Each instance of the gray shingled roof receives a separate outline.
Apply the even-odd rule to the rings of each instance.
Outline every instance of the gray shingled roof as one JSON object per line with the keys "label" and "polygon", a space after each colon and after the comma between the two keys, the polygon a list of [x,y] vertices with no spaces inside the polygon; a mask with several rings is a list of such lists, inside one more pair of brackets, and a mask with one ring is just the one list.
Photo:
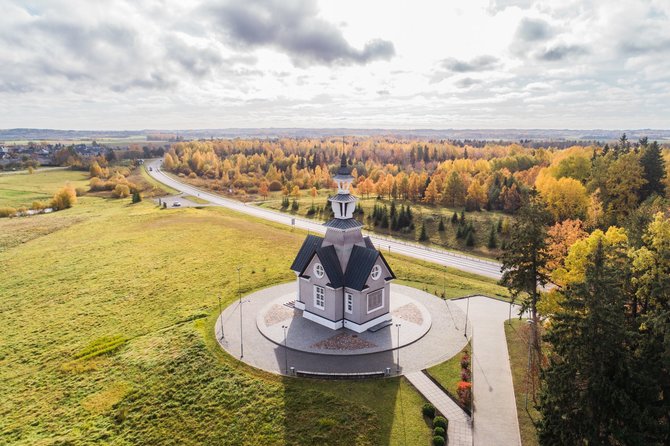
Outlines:
{"label": "gray shingled roof", "polygon": [[358,291],[362,290],[380,253],[376,249],[366,248],[356,245],[354,245],[349,260],[344,278],[347,287]]}
{"label": "gray shingled roof", "polygon": [[323,267],[326,274],[330,281],[330,286],[334,288],[340,288],[343,284],[343,275],[341,269],[340,262],[335,249],[333,245],[329,245],[318,249],[316,253]]}
{"label": "gray shingled roof", "polygon": [[367,237],[364,237],[364,241],[367,248],[375,249],[375,247],[369,236],[365,236]]}
{"label": "gray shingled roof", "polygon": [[304,242],[291,266],[291,270],[292,270],[301,274],[309,263],[314,253],[320,248],[324,238],[313,235],[308,235]]}
{"label": "gray shingled roof", "polygon": [[357,220],[352,218],[346,219],[339,219],[335,218],[325,223],[324,226],[337,229],[344,229],[342,230],[358,228],[364,225]]}
{"label": "gray shingled roof", "polygon": [[329,201],[334,201],[344,203],[352,202],[356,201],[356,197],[350,194],[337,194],[328,198]]}

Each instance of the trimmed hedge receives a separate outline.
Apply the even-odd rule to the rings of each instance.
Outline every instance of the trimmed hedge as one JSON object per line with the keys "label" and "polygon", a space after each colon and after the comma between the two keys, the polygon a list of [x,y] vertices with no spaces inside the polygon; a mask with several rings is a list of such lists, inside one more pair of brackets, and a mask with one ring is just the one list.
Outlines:
{"label": "trimmed hedge", "polygon": [[434,436],[440,436],[446,439],[446,431],[441,427],[435,427],[433,431]]}
{"label": "trimmed hedge", "polygon": [[432,404],[428,403],[427,403],[423,405],[422,410],[422,414],[426,417],[432,420],[433,419],[435,418],[436,409],[435,408]]}
{"label": "trimmed hedge", "polygon": [[446,443],[444,438],[440,436],[434,436],[432,441],[433,445],[434,446],[445,446]]}
{"label": "trimmed hedge", "polygon": [[443,428],[446,432],[448,429],[448,420],[442,416],[438,416],[433,419],[433,426],[434,428],[439,427]]}

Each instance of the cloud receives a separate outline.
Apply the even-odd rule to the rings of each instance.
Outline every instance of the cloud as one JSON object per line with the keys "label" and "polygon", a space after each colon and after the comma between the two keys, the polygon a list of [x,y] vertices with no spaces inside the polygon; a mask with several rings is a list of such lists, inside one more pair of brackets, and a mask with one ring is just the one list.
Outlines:
{"label": "cloud", "polygon": [[483,55],[474,58],[469,61],[460,60],[453,58],[444,59],[440,65],[449,71],[459,73],[486,71],[494,69],[498,66],[499,59],[490,55]]}
{"label": "cloud", "polygon": [[296,65],[306,65],[312,63],[325,65],[342,64],[366,64],[376,60],[390,60],[396,53],[392,42],[379,39],[370,40],[362,49],[354,48],[344,37],[341,31],[335,25],[318,17],[317,6],[315,0],[248,0],[244,2],[229,1],[219,6],[209,6],[205,8],[207,16],[212,17],[228,39],[237,44],[248,47],[272,47],[289,55]]}
{"label": "cloud", "polygon": [[585,46],[577,45],[569,45],[559,44],[554,46],[546,48],[535,55],[536,59],[549,62],[560,61],[570,56],[577,56],[585,54],[589,52]]}
{"label": "cloud", "polygon": [[468,88],[474,85],[481,83],[481,81],[470,77],[466,77],[455,82],[455,85],[459,87],[460,88]]}
{"label": "cloud", "polygon": [[515,36],[516,39],[524,42],[533,42],[546,40],[552,36],[553,32],[550,25],[546,21],[539,19],[523,18],[517,28]]}

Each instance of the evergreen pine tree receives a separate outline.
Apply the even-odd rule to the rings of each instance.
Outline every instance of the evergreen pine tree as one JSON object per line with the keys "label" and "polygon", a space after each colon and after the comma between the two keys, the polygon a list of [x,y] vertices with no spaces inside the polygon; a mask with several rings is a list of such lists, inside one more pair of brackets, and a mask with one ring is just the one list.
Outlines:
{"label": "evergreen pine tree", "polygon": [[508,288],[513,298],[522,297],[522,309],[530,311],[533,324],[532,337],[531,341],[539,357],[540,351],[540,345],[537,333],[537,329],[539,322],[536,305],[539,298],[538,286],[544,286],[548,281],[546,267],[548,259],[547,248],[547,233],[546,226],[550,220],[550,216],[540,198],[536,194],[530,196],[528,201],[520,209],[516,224],[511,228],[510,241],[500,257],[503,273],[500,283]]}
{"label": "evergreen pine tree", "polygon": [[132,195],[132,204],[137,203],[142,201],[142,197],[140,193],[141,192],[135,191]]}
{"label": "evergreen pine tree", "polygon": [[465,211],[461,211],[460,216],[460,222],[461,224],[465,223]]}
{"label": "evergreen pine tree", "polygon": [[586,263],[585,282],[571,285],[565,291],[561,310],[552,321],[552,327],[546,338],[551,347],[550,364],[542,373],[544,383],[539,406],[542,417],[539,426],[540,444],[637,445],[662,444],[663,440],[656,438],[658,426],[654,427],[655,420],[649,416],[650,400],[657,398],[643,375],[643,366],[637,364],[629,348],[635,335],[626,325],[625,284],[620,262],[608,262],[603,245],[600,241]]}
{"label": "evergreen pine tree", "polygon": [[503,222],[502,218],[499,218],[497,224],[497,232],[500,233],[502,232],[503,226]]}
{"label": "evergreen pine tree", "polygon": [[640,188],[641,201],[645,199],[654,193],[664,197],[665,193],[665,187],[664,183],[665,175],[665,163],[658,143],[655,140],[653,143],[643,146],[640,158],[640,162],[644,170],[644,177],[648,182]]}
{"label": "evergreen pine tree", "polygon": [[454,212],[451,218],[451,222],[452,224],[456,224],[458,221],[458,216],[457,212],[454,211]]}
{"label": "evergreen pine tree", "polygon": [[423,222],[422,225],[420,234],[419,239],[419,241],[427,241],[429,238],[426,229],[425,222]]}
{"label": "evergreen pine tree", "polygon": [[491,228],[487,245],[489,249],[493,249],[497,248],[496,228],[492,224]]}
{"label": "evergreen pine tree", "polygon": [[466,239],[466,246],[471,247],[473,247],[475,244],[475,240],[474,233],[472,230],[468,230],[467,232]]}
{"label": "evergreen pine tree", "polygon": [[444,232],[445,230],[444,219],[441,215],[439,222],[438,229],[439,232]]}

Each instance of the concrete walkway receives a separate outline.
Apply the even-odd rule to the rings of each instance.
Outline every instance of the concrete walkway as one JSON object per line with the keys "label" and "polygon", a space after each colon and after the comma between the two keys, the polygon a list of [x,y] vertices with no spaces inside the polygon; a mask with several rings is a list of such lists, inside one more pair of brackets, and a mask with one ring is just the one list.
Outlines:
{"label": "concrete walkway", "polygon": [[[512,446],[521,445],[513,383],[503,322],[508,319],[510,307],[509,303],[482,296],[476,296],[453,301],[457,306],[468,314],[468,318],[472,326],[472,355],[474,418],[474,445],[491,445]],[[512,317],[518,317],[519,306],[513,306]]]}
{"label": "concrete walkway", "polygon": [[[411,384],[443,415],[449,420],[448,430],[449,446],[471,446],[473,433],[471,420],[469,416],[448,396],[422,372],[413,372],[405,375]],[[477,443],[482,445],[493,443],[488,442],[484,443]]]}

